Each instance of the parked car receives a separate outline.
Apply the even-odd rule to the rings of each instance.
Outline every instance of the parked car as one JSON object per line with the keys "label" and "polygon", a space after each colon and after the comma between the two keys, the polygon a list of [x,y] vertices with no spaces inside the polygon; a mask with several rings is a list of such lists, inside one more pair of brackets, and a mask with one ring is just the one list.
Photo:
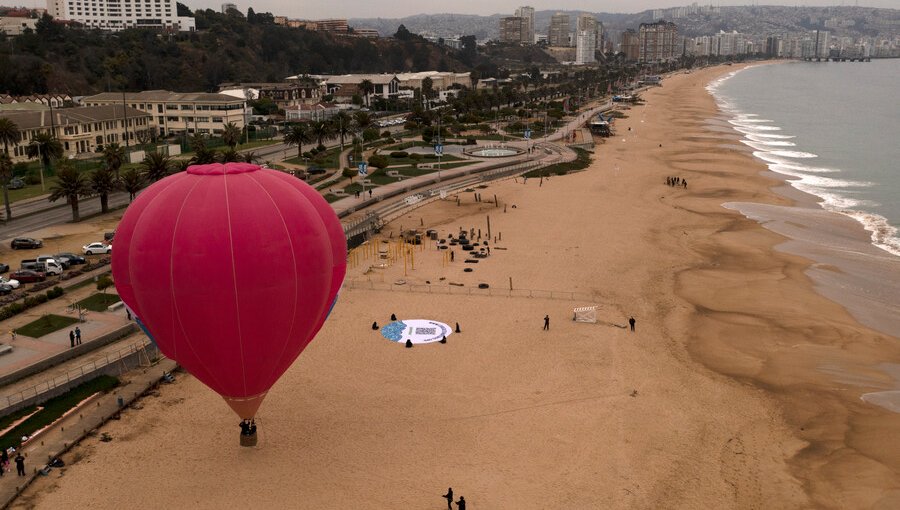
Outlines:
{"label": "parked car", "polygon": [[83,253],[86,255],[102,254],[104,253],[109,254],[112,250],[112,244],[108,245],[101,242],[96,242],[83,246]]}
{"label": "parked car", "polygon": [[7,285],[15,289],[19,288],[20,284],[18,280],[6,278],[4,277],[0,277],[0,285]]}
{"label": "parked car", "polygon": [[322,167],[316,166],[310,166],[306,171],[309,175],[313,175],[322,174],[326,173],[326,169]]}
{"label": "parked car", "polygon": [[54,255],[50,255],[42,254],[35,259],[39,262],[49,261],[52,260],[56,262],[64,269],[68,269],[70,266],[68,259],[62,260],[64,259],[59,259]]}
{"label": "parked car", "polygon": [[8,295],[12,293],[13,289],[10,285],[2,284],[0,284],[0,295]]}
{"label": "parked car", "polygon": [[63,273],[63,266],[53,258],[42,257],[44,258],[23,260],[21,264],[21,268],[40,272],[45,275],[59,275]]}
{"label": "parked car", "polygon": [[43,281],[46,279],[45,274],[41,272],[27,269],[20,269],[10,274],[10,277],[17,280],[22,283],[29,283]]}
{"label": "parked car", "polygon": [[0,273],[4,273],[8,271],[9,271],[10,268],[8,264],[2,263],[0,263]]}
{"label": "parked car", "polygon": [[54,258],[61,259],[66,259],[70,265],[77,265],[86,264],[87,260],[83,257],[72,253],[65,252],[54,255]]}
{"label": "parked car", "polygon": [[10,245],[12,249],[35,249],[40,248],[44,245],[41,240],[32,238],[24,238],[16,238],[12,240]]}
{"label": "parked car", "polygon": [[26,184],[24,180],[18,177],[14,177],[7,183],[7,188],[11,190],[20,189],[25,188]]}

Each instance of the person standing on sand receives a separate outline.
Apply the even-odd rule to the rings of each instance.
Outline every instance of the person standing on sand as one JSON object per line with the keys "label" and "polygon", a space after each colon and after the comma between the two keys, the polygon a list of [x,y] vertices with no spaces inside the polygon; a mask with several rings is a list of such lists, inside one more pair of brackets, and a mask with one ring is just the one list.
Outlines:
{"label": "person standing on sand", "polygon": [[544,321],[544,325],[543,330],[549,330],[549,326],[550,320],[549,315],[545,315]]}
{"label": "person standing on sand", "polygon": [[448,490],[447,494],[443,495],[442,497],[446,499],[447,499],[448,510],[452,510],[453,497],[453,493],[452,488],[448,488]]}
{"label": "person standing on sand", "polygon": [[460,498],[458,502],[457,500],[457,505],[459,510],[465,510],[466,508],[466,502],[463,496],[460,496]]}
{"label": "person standing on sand", "polygon": [[15,458],[17,469],[18,476],[26,476],[24,464],[25,460],[20,451]]}
{"label": "person standing on sand", "polygon": [[635,324],[636,322],[633,316],[631,316],[628,321],[629,323],[630,329],[633,333],[635,330]]}

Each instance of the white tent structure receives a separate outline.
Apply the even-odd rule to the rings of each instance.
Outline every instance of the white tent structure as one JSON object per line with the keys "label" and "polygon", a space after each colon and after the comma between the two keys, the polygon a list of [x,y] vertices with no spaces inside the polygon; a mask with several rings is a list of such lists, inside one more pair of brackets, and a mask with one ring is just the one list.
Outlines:
{"label": "white tent structure", "polygon": [[587,307],[580,307],[574,308],[574,321],[578,322],[589,323],[596,323],[597,319],[596,314],[597,306],[591,306]]}

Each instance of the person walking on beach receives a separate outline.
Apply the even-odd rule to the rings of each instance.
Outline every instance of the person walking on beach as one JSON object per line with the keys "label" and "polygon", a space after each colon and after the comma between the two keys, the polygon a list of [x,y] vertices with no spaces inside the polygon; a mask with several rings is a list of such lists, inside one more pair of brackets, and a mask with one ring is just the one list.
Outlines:
{"label": "person walking on beach", "polygon": [[545,315],[544,321],[544,325],[543,330],[549,330],[549,328],[550,320],[549,315]]}
{"label": "person walking on beach", "polygon": [[633,333],[635,330],[635,324],[636,322],[633,316],[631,316],[628,321],[629,323],[630,329]]}
{"label": "person walking on beach", "polygon": [[20,451],[15,458],[17,468],[18,476],[26,476],[25,470],[25,466],[24,464],[25,460]]}
{"label": "person walking on beach", "polygon": [[73,348],[74,348],[75,344],[75,335],[74,331],[70,330],[69,333],[70,343],[70,347]]}
{"label": "person walking on beach", "polygon": [[458,510],[465,510],[466,508],[466,502],[463,496],[460,496],[460,498],[456,503],[458,507]]}
{"label": "person walking on beach", "polygon": [[453,497],[453,493],[452,488],[448,488],[448,490],[447,494],[443,495],[442,497],[446,499],[447,499],[448,510],[452,510]]}
{"label": "person walking on beach", "polygon": [[81,338],[81,331],[79,327],[76,327],[74,333],[75,333],[76,345],[80,345],[82,343]]}

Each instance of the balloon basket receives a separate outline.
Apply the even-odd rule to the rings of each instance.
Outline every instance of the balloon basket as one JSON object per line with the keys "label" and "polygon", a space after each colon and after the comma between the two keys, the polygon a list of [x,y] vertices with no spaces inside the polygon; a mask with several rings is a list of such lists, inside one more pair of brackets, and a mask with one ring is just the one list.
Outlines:
{"label": "balloon basket", "polygon": [[253,432],[255,433],[249,435],[241,434],[240,437],[240,446],[245,447],[253,447],[257,445],[258,438],[257,433]]}

